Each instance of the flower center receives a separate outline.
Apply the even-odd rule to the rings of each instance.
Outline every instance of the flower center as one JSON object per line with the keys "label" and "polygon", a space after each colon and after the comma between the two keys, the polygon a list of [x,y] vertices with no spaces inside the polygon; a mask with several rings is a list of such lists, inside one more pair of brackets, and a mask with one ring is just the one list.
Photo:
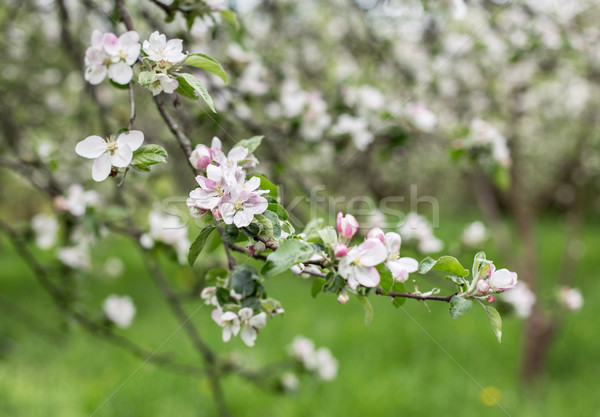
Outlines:
{"label": "flower center", "polygon": [[234,209],[235,211],[239,211],[242,210],[243,206],[243,203],[238,201],[239,202],[234,202]]}

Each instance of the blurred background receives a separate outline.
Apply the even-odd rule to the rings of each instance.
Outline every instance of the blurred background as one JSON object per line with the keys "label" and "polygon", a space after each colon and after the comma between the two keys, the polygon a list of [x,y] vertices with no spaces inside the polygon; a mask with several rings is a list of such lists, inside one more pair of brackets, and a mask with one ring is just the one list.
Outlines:
{"label": "blurred background", "polygon": [[[311,281],[288,273],[265,283],[271,295],[281,301],[287,312],[264,329],[253,349],[236,340],[224,345],[207,306],[198,310],[205,272],[227,261],[214,242],[193,269],[166,255],[160,260],[174,289],[186,298],[186,307],[211,347],[252,368],[287,359],[287,346],[300,334],[331,350],[340,367],[333,382],[301,377],[297,388],[274,392],[232,375],[224,380],[225,395],[233,415],[314,416],[411,414],[564,416],[597,414],[600,401],[592,392],[600,369],[594,320],[600,313],[592,298],[600,294],[595,252],[600,248],[600,132],[598,124],[600,65],[599,2],[469,0],[185,1],[125,1],[142,40],[155,30],[184,40],[184,50],[206,53],[222,62],[231,84],[197,71],[213,97],[218,113],[177,95],[166,96],[167,107],[196,146],[219,136],[226,151],[238,141],[258,134],[266,137],[255,155],[261,162],[257,170],[279,185],[283,201],[298,232],[316,215],[332,225],[336,211],[353,213],[365,229],[377,226],[403,235],[402,257],[451,253],[468,268],[479,249],[500,265],[517,272],[525,286],[497,302],[504,318],[503,341],[498,345],[482,310],[452,320],[445,303],[408,302],[397,310],[384,298],[374,300],[375,318],[367,328],[359,302],[340,305],[330,293],[311,298]],[[0,216],[3,226],[0,241],[0,414],[10,416],[48,416],[215,415],[208,382],[201,378],[168,372],[108,342],[104,328],[87,328],[62,311],[67,308],[104,321],[103,302],[111,294],[129,295],[137,311],[130,327],[109,332],[191,363],[197,357],[148,275],[134,242],[102,229],[100,220],[130,217],[136,226],[150,233],[169,219],[150,214],[177,215],[192,240],[201,228],[187,213],[185,199],[196,183],[178,146],[161,119],[148,92],[135,85],[137,118],[133,127],[145,132],[146,143],[160,144],[169,151],[169,163],[147,174],[129,173],[122,194],[111,183],[92,183],[89,163],[74,155],[75,143],[90,135],[109,136],[129,122],[128,92],[106,82],[94,87],[83,81],[84,55],[93,29],[124,33],[114,2],[101,0],[8,0],[0,4],[0,52],[4,58],[0,78]],[[11,234],[13,230],[38,261],[49,266],[49,277],[68,289],[67,307],[57,305],[35,278]],[[440,277],[419,278],[419,289],[453,291]],[[227,7],[237,15],[237,24],[218,8]],[[130,208],[125,214],[116,204],[123,197]]]}

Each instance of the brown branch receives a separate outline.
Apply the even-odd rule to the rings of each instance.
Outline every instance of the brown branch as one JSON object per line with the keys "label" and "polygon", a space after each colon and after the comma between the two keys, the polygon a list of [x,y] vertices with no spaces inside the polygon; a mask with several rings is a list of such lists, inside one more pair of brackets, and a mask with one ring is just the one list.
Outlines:
{"label": "brown branch", "polygon": [[431,300],[449,302],[453,298],[455,294],[454,294],[448,296],[444,296],[422,295],[414,293],[406,292],[392,292],[384,293],[382,289],[377,289],[376,292],[379,295],[383,295],[394,298],[401,297],[405,298],[409,298],[418,300],[423,301]]}

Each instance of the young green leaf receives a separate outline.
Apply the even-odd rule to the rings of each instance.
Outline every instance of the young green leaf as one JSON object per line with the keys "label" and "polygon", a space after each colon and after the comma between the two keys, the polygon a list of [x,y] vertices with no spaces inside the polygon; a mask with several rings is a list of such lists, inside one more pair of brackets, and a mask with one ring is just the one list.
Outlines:
{"label": "young green leaf", "polygon": [[482,304],[485,310],[495,335],[496,335],[498,342],[501,343],[502,331],[502,320],[500,315],[494,307],[488,306]]}
{"label": "young green leaf", "polygon": [[224,9],[226,10],[219,10],[219,11],[224,19],[228,22],[233,25],[236,30],[239,30],[239,23],[234,13],[230,10]]}
{"label": "young green leaf", "polygon": [[322,240],[325,245],[325,246],[332,247],[336,245],[338,241],[337,233],[335,229],[330,226],[325,227],[325,228],[318,230],[318,233]]}
{"label": "young green leaf", "polygon": [[205,101],[213,112],[216,113],[216,110],[212,98],[201,81],[197,79],[194,75],[186,73],[181,73],[177,78],[178,83],[179,81],[179,86],[176,91],[180,94],[186,97],[194,100],[200,97]]}
{"label": "young green leaf", "polygon": [[258,278],[258,274],[256,270],[252,267],[246,264],[247,265],[241,265],[235,269],[231,277],[232,288],[236,293],[241,295],[245,297],[254,294]]}
{"label": "young green leaf", "polygon": [[275,238],[279,238],[281,235],[281,227],[279,217],[274,213],[268,210],[267,210],[261,214],[270,222],[272,231],[272,236]]}
{"label": "young green leaf", "polygon": [[384,294],[386,294],[391,291],[394,284],[394,280],[391,271],[384,264],[380,264],[375,267],[379,273],[380,277],[380,286]]}
{"label": "young green leaf", "polygon": [[290,267],[299,263],[309,261],[315,252],[314,247],[304,241],[297,239],[287,239],[281,243],[278,249],[274,252],[268,255],[267,260],[261,271],[263,275],[270,277],[288,270]]}
{"label": "young green leaf", "polygon": [[209,56],[199,53],[188,54],[184,64],[204,69],[216,75],[220,78],[227,84],[229,83],[228,77],[220,63],[215,59]]}
{"label": "young green leaf", "polygon": [[166,151],[162,146],[153,144],[144,145],[139,148],[133,152],[133,157],[131,163],[135,168],[145,171],[149,171],[148,166],[167,162],[167,157],[168,155]]}
{"label": "young green leaf", "polygon": [[452,318],[456,319],[462,315],[468,312],[472,306],[472,300],[467,299],[457,296],[453,296],[450,301],[450,307],[449,311]]}
{"label": "young green leaf", "polygon": [[240,146],[246,148],[248,151],[248,153],[253,153],[260,145],[264,136],[255,136],[248,139],[241,140],[235,144],[237,145],[235,146]]}
{"label": "young green leaf", "polygon": [[428,256],[420,262],[418,272],[423,275],[431,270],[437,270],[450,273],[462,277],[469,276],[469,271],[465,269],[455,257],[449,256],[443,256],[436,260],[434,260]]}
{"label": "young green leaf", "polygon": [[207,239],[211,232],[215,229],[215,225],[207,225],[199,234],[190,247],[188,254],[188,262],[191,267],[194,263],[198,256],[201,252],[205,244]]}
{"label": "young green leaf", "polygon": [[358,299],[363,307],[363,308],[365,312],[365,325],[368,326],[372,321],[374,315],[374,311],[372,306],[371,303],[367,297],[361,296],[357,296]]}
{"label": "young green leaf", "polygon": [[311,294],[314,299],[316,297],[318,293],[322,291],[323,287],[326,283],[325,279],[321,278],[316,278],[313,282],[311,288]]}
{"label": "young green leaf", "polygon": [[275,202],[276,203],[269,202],[267,210],[274,212],[281,220],[285,221],[289,219],[289,215],[287,211],[286,211],[284,207]]}

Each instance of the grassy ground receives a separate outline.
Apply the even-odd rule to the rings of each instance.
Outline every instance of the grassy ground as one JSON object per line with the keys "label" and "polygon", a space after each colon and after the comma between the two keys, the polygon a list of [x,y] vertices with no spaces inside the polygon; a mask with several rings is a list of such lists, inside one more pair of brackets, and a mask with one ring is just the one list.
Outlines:
{"label": "grassy ground", "polygon": [[[584,236],[587,253],[580,266],[577,283],[586,293],[586,305],[579,314],[567,315],[552,349],[546,377],[538,386],[522,386],[516,377],[521,341],[521,323],[515,318],[505,318],[503,344],[496,342],[483,311],[476,309],[458,320],[452,320],[447,313],[447,305],[430,303],[431,313],[417,302],[407,302],[402,309],[396,309],[383,298],[374,299],[375,319],[369,327],[365,327],[362,309],[355,299],[343,307],[331,296],[310,297],[310,282],[291,276],[282,276],[267,284],[272,296],[282,301],[287,310],[285,316],[273,320],[259,336],[257,348],[247,348],[237,339],[228,344],[220,343],[220,330],[210,321],[208,308],[199,309],[193,319],[214,348],[224,352],[237,352],[249,366],[269,363],[285,357],[285,348],[298,333],[312,338],[318,346],[328,346],[339,360],[340,369],[337,381],[324,383],[305,380],[295,395],[278,395],[266,392],[236,377],[229,377],[225,382],[227,399],[234,415],[289,416],[440,415],[459,416],[599,416],[600,398],[595,394],[600,368],[596,319],[600,314],[600,306],[592,300],[600,294],[595,255],[600,243],[596,225],[589,225]],[[139,359],[92,336],[70,323],[63,323],[47,296],[34,281],[26,267],[4,241],[0,255],[0,416],[89,416],[100,407],[95,416],[214,416],[214,407],[205,381],[170,373],[150,364],[142,366]],[[102,299],[109,293],[131,294],[139,311],[133,326],[123,333],[154,350],[178,327],[145,274],[141,260],[125,250],[124,255],[128,259],[126,274],[117,280],[92,282],[86,297],[99,308]],[[549,279],[555,276],[562,247],[562,230],[554,226],[555,221],[545,221],[541,229],[542,274]],[[196,356],[182,332],[177,332],[162,348],[160,352],[176,352],[183,359],[194,360]],[[38,324],[15,314],[10,303],[17,304],[40,320]],[[496,406],[484,392],[484,388],[500,402]],[[48,335],[36,325],[54,329]],[[108,247],[99,246],[101,255]]]}

